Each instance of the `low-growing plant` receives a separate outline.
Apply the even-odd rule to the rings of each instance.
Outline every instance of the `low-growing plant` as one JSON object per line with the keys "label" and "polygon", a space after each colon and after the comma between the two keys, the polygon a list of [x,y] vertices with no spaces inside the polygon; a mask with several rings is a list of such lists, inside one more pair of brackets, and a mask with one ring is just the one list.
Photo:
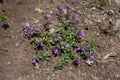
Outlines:
{"label": "low-growing plant", "polygon": [[89,30],[90,26],[91,26],[89,22],[85,24],[85,30]]}
{"label": "low-growing plant", "polygon": [[97,5],[102,6],[106,4],[108,0],[89,0],[89,6],[92,7],[96,7]]}
{"label": "low-growing plant", "polygon": [[97,4],[96,0],[89,0],[89,6],[91,7],[95,7]]}
{"label": "low-growing plant", "polygon": [[[40,53],[36,55],[38,56],[34,58],[32,62],[37,62],[42,59],[49,60],[52,55],[55,57],[59,57],[59,59],[54,66],[55,69],[62,69],[65,65],[69,65],[69,62],[72,61],[75,66],[78,66],[80,64],[80,60],[83,59],[87,60],[87,59],[91,58],[92,60],[94,57],[93,52],[96,45],[95,41],[94,40],[90,38],[91,39],[87,39],[83,36],[85,36],[84,30],[75,30],[76,26],[78,22],[78,14],[77,14],[73,12],[73,13],[74,14],[70,15],[71,19],[65,18],[58,19],[59,21],[59,25],[55,27],[55,30],[51,33],[50,34],[50,29],[44,29],[45,27],[45,25],[43,25],[44,27],[43,29],[39,27],[33,28],[27,23],[23,28],[23,32],[24,31],[26,36],[30,39],[30,41],[34,46],[35,44],[35,49]],[[64,14],[64,9],[60,7],[58,9],[60,13],[58,14],[61,15],[63,16],[61,17],[65,17],[65,16],[70,13]],[[51,14],[46,14],[45,19],[49,21],[50,18],[52,18]],[[67,5],[67,12],[69,12],[69,10],[73,11],[73,8],[70,4],[68,7]],[[46,26],[49,27],[49,25]]]}
{"label": "low-growing plant", "polygon": [[4,14],[0,13],[0,22],[6,19],[7,18]]}
{"label": "low-growing plant", "polygon": [[50,0],[51,3],[55,2],[53,1],[55,0]]}
{"label": "low-growing plant", "polygon": [[107,3],[108,0],[100,0],[99,3],[101,6]]}

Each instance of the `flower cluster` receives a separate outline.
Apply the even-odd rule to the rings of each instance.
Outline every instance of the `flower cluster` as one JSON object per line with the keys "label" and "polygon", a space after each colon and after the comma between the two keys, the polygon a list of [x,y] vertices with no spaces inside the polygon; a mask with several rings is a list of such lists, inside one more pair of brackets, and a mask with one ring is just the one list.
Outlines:
{"label": "flower cluster", "polygon": [[58,36],[54,38],[55,43],[56,42],[59,42],[62,38],[61,34],[60,36],[59,34]]}
{"label": "flower cluster", "polygon": [[[71,18],[68,19],[68,17],[66,18],[57,19],[61,21],[60,22],[59,25],[56,27],[52,33],[50,32],[51,30],[48,24],[48,27],[47,25],[48,30],[44,29],[47,27],[43,24],[43,30],[42,28],[38,27],[34,28],[32,27],[27,23],[23,26],[23,30],[25,34],[27,34],[28,38],[30,35],[31,39],[31,40],[35,46],[35,50],[36,48],[37,52],[41,52],[40,53],[37,57],[32,60],[32,64],[36,65],[35,64],[39,61],[37,60],[42,59],[50,60],[50,59],[52,55],[56,57],[60,57],[61,59],[55,66],[55,68],[60,68],[64,66],[64,65],[68,65],[70,60],[72,60],[74,64],[74,65],[79,66],[81,62],[82,59],[86,60],[89,59],[94,60],[95,58],[94,53],[93,55],[94,50],[94,46],[95,47],[93,42],[86,39],[84,30],[79,30],[81,31],[76,30],[77,23],[79,20],[79,15],[75,13],[74,12],[75,9],[71,6],[73,5],[69,5],[65,8],[61,6],[58,7],[59,15],[62,17],[68,16],[68,14],[70,14]],[[49,13],[48,12],[45,16],[45,19],[50,22],[50,20],[52,17],[53,16]],[[62,13],[66,13],[67,14],[62,14]],[[48,23],[47,21],[46,25]],[[73,14],[70,13],[72,12]]]}
{"label": "flower cluster", "polygon": [[29,25],[29,23],[26,23],[23,27],[23,31],[27,34],[31,36],[33,36],[35,34],[39,34],[40,32],[40,27],[34,28]]}

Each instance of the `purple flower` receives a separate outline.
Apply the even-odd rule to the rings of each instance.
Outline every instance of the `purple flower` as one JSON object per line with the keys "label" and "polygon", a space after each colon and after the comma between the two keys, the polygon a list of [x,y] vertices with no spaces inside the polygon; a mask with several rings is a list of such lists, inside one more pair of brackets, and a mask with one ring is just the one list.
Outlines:
{"label": "purple flower", "polygon": [[78,36],[81,38],[83,38],[85,34],[84,31],[81,31]]}
{"label": "purple flower", "polygon": [[34,31],[39,32],[40,30],[40,28],[38,27],[34,29],[36,30]]}
{"label": "purple flower", "polygon": [[69,5],[68,4],[67,9],[73,10],[75,9],[71,6],[73,5]]}
{"label": "purple flower", "polygon": [[59,40],[63,38],[61,37],[63,36],[59,35],[57,37]]}
{"label": "purple flower", "polygon": [[69,44],[66,44],[65,47],[68,48],[69,46]]}
{"label": "purple flower", "polygon": [[92,55],[93,51],[92,52],[90,49],[89,54]]}
{"label": "purple flower", "polygon": [[28,29],[26,29],[22,30],[26,33],[28,33]]}
{"label": "purple flower", "polygon": [[83,46],[81,50],[83,51],[81,52],[85,52],[86,50],[86,46]]}
{"label": "purple flower", "polygon": [[64,49],[65,47],[66,46],[61,46],[61,49]]}
{"label": "purple flower", "polygon": [[61,37],[63,36],[59,35],[55,38],[54,37],[54,41],[57,42],[61,39],[63,38]]}
{"label": "purple flower", "polygon": [[52,18],[52,16],[49,12],[48,14],[46,14],[45,18],[48,19]]}
{"label": "purple flower", "polygon": [[34,30],[30,32],[29,31],[29,35],[32,35],[30,36],[34,35],[35,31]]}
{"label": "purple flower", "polygon": [[54,41],[57,42],[58,42],[58,38],[54,38]]}
{"label": "purple flower", "polygon": [[59,50],[57,48],[55,49],[54,49],[53,53],[56,57],[59,53]]}
{"label": "purple flower", "polygon": [[74,62],[74,63],[77,67],[80,63],[80,59],[76,59]]}
{"label": "purple flower", "polygon": [[78,21],[78,14],[74,14],[73,17],[73,21]]}
{"label": "purple flower", "polygon": [[94,60],[95,59],[94,55],[90,55],[90,58]]}
{"label": "purple flower", "polygon": [[78,53],[81,49],[79,46],[77,49]]}
{"label": "purple flower", "polygon": [[37,63],[37,59],[34,58],[32,61],[32,64],[36,65],[35,64]]}
{"label": "purple flower", "polygon": [[63,7],[59,6],[58,8],[59,12],[64,12]]}
{"label": "purple flower", "polygon": [[42,48],[44,46],[43,42],[40,42],[39,44]]}

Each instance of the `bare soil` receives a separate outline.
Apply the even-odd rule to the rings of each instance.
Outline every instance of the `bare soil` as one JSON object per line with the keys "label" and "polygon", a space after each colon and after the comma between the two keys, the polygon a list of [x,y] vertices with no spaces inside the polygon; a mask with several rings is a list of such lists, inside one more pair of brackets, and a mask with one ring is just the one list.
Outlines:
{"label": "bare soil", "polygon": [[[114,31],[113,28],[117,19],[120,19],[120,6],[116,5],[117,4],[113,1],[115,0],[111,0],[111,5],[108,1],[102,8],[98,8],[91,10],[91,9],[88,4],[88,0],[54,0],[54,3],[50,3],[50,0],[4,0],[4,2],[0,2],[0,12],[5,14],[8,18],[4,21],[0,22],[0,74],[0,80],[120,80],[120,40],[118,37],[118,33],[120,36],[120,31]],[[31,63],[32,58],[34,58],[35,54],[35,50],[33,50],[33,47],[29,42],[24,36],[23,34],[22,27],[24,23],[29,22],[30,24],[34,24],[36,20],[39,20],[39,24],[45,23],[44,22],[43,15],[37,14],[35,12],[35,8],[39,8],[46,12],[47,13],[51,11],[53,11],[53,13],[54,17],[58,6],[65,6],[69,4],[72,4],[75,9],[78,13],[80,17],[80,22],[78,26],[80,29],[84,29],[85,27],[84,28],[86,21],[90,22],[91,26],[90,29],[85,31],[86,35],[86,36],[90,36],[96,40],[98,47],[96,50],[96,60],[98,61],[98,65],[89,66],[83,62],[81,63],[80,67],[68,66],[65,67],[61,70],[54,71],[53,65],[55,61],[54,60],[54,59],[50,61],[41,61],[39,64],[39,69],[35,69],[33,65]],[[114,10],[114,12],[111,16],[110,18],[112,19],[112,24],[109,23],[109,19],[103,19],[104,17],[104,13],[110,10]],[[111,29],[112,33],[108,34],[103,33],[104,28],[110,27],[109,26],[113,27]],[[117,53],[114,57],[108,57],[107,59],[103,59],[106,55],[110,53],[112,51],[113,51]],[[90,17],[92,16],[101,20],[100,24],[96,23],[93,18]],[[56,25],[56,21],[53,17],[53,25]],[[6,29],[2,26],[5,25],[3,24],[8,25]]]}

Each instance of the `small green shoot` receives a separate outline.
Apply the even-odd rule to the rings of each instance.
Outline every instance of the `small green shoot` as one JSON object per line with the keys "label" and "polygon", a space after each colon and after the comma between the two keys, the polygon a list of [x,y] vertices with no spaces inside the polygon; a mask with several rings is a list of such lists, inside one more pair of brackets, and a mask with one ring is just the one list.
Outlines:
{"label": "small green shoot", "polygon": [[54,3],[54,0],[50,0],[51,3]]}
{"label": "small green shoot", "polygon": [[96,0],[89,0],[89,6],[91,7],[95,7],[97,4]]}
{"label": "small green shoot", "polygon": [[88,30],[90,27],[90,23],[88,23],[90,22],[86,23],[85,28],[85,30]]}
{"label": "small green shoot", "polygon": [[0,21],[3,21],[7,19],[5,18],[7,18],[4,14],[0,13]]}
{"label": "small green shoot", "polygon": [[45,52],[43,55],[44,59],[49,60],[51,56],[51,54],[49,52]]}
{"label": "small green shoot", "polygon": [[92,49],[93,47],[93,50],[96,46],[96,43],[94,39],[90,38],[88,40],[88,45],[89,43]]}
{"label": "small green shoot", "polygon": [[101,5],[107,4],[105,3],[109,0],[100,0],[99,3]]}

